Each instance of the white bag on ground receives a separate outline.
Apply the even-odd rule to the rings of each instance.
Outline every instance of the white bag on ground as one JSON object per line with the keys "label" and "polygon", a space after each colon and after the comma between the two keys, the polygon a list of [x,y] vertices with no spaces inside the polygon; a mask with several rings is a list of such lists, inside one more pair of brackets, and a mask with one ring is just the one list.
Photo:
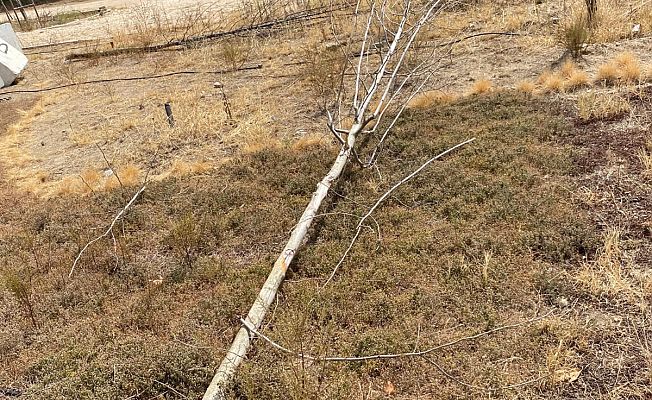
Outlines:
{"label": "white bag on ground", "polygon": [[0,87],[5,87],[12,84],[28,63],[28,59],[22,52],[17,38],[13,30],[9,24],[0,25]]}

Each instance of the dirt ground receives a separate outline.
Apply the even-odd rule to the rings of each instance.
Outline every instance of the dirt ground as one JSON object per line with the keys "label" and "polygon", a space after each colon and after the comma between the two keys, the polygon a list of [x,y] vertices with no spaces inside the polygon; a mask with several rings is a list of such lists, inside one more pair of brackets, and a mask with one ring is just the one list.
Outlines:
{"label": "dirt ground", "polygon": [[[24,47],[42,46],[48,44],[79,40],[104,39],[110,39],[112,32],[123,29],[131,25],[135,19],[150,18],[152,9],[164,10],[166,18],[174,19],[189,10],[198,8],[216,10],[214,11],[227,9],[230,4],[228,0],[218,2],[214,0],[144,0],[138,1],[116,0],[94,0],[88,1],[63,2],[45,6],[39,6],[41,15],[67,13],[75,11],[89,11],[96,10],[102,7],[107,7],[108,12],[102,16],[97,15],[77,20],[66,24],[24,32],[19,32],[18,35]],[[29,11],[32,17],[33,12]]]}

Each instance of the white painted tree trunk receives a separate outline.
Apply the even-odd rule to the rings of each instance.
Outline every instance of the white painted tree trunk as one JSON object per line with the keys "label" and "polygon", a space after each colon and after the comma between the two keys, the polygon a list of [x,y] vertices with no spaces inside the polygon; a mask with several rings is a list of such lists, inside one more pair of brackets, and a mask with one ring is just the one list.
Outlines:
{"label": "white painted tree trunk", "polygon": [[[287,270],[299,248],[303,243],[314,218],[333,183],[340,177],[348,161],[355,144],[356,136],[362,128],[361,124],[356,124],[351,128],[346,144],[340,151],[328,174],[319,182],[310,202],[305,209],[298,223],[292,231],[290,238],[282,252],[275,262],[272,270],[252,306],[245,320],[257,329],[261,326],[267,311],[275,299],[277,292],[285,277]],[[203,400],[225,400],[224,390],[233,376],[237,368],[244,359],[251,344],[251,338],[246,326],[241,326],[231,346],[203,397]]]}

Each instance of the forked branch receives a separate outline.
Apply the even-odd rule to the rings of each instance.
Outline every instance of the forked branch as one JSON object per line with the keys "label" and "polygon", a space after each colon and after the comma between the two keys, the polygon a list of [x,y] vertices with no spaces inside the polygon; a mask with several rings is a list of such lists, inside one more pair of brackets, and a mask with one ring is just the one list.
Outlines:
{"label": "forked branch", "polygon": [[[287,270],[304,241],[309,229],[332,185],[338,180],[355,151],[356,140],[360,134],[368,133],[367,126],[373,122],[376,127],[391,99],[396,101],[395,80],[401,71],[408,52],[421,28],[440,11],[444,0],[429,0],[424,8],[416,9],[410,0],[404,0],[398,13],[388,9],[388,0],[374,0],[366,23],[360,51],[361,56],[355,68],[355,91],[346,109],[353,112],[353,124],[345,129],[334,126],[333,116],[329,113],[326,126],[342,146],[327,175],[318,183],[317,187],[283,250],[277,259],[268,277],[255,300],[245,319],[247,325],[240,328],[203,397],[204,400],[225,400],[225,390],[251,345],[250,331],[246,327],[258,329],[261,325],[269,308],[273,302],[280,286],[284,280]],[[382,53],[380,58],[374,66],[369,57],[362,57],[372,45],[373,23],[381,29],[387,41],[391,43],[387,52]],[[395,29],[389,29],[385,20],[387,15],[400,17]],[[340,110],[344,108],[342,103],[344,96],[338,96],[338,109],[337,120],[341,120]],[[370,112],[372,101],[380,99],[382,107],[376,107]],[[354,65],[350,62],[345,65]]]}
{"label": "forked branch", "polygon": [[109,236],[112,232],[116,224],[125,214],[128,210],[135,202],[138,198],[144,191],[146,187],[146,182],[134,195],[131,199],[125,206],[114,218],[106,231],[101,235],[92,240],[85,245],[78,254],[75,259],[69,273],[68,278],[71,278],[78,264],[86,250],[92,245],[103,238]]}

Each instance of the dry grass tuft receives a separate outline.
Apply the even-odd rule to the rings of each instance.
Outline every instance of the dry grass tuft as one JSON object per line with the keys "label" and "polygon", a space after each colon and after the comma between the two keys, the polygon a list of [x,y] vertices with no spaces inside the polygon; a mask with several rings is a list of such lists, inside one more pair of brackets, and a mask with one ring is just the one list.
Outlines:
{"label": "dry grass tuft", "polygon": [[611,228],[605,232],[603,239],[604,240],[603,247],[598,251],[597,258],[594,262],[585,264],[577,278],[579,282],[586,286],[589,291],[595,295],[609,294],[613,295],[622,292],[628,293],[632,291],[631,285],[625,277],[624,266],[631,267],[632,261],[624,252],[621,245],[621,237],[622,231],[617,228]]}
{"label": "dry grass tuft", "polygon": [[620,73],[617,65],[612,62],[608,62],[610,63],[603,64],[599,66],[596,77],[596,81],[606,85],[609,84],[613,84],[617,82],[620,76]]}
{"label": "dry grass tuft", "polygon": [[564,89],[570,91],[579,88],[589,86],[590,82],[589,76],[585,71],[581,70],[573,70],[564,83]]}
{"label": "dry grass tuft", "polygon": [[550,77],[554,75],[554,72],[552,70],[548,69],[545,69],[537,78],[536,83],[540,85],[543,85]]}
{"label": "dry grass tuft", "polygon": [[620,78],[623,82],[630,83],[638,83],[641,78],[642,72],[639,59],[631,52],[625,52],[618,55],[615,59],[620,71]]}
{"label": "dry grass tuft", "polygon": [[58,183],[55,190],[55,195],[68,195],[84,193],[88,191],[88,188],[83,183],[79,177],[72,176],[68,176]]}
{"label": "dry grass tuft", "polygon": [[208,162],[200,160],[190,162],[178,159],[175,159],[172,163],[170,167],[163,173],[153,178],[158,181],[174,176],[179,177],[195,174],[199,174],[208,172],[213,169],[213,165]]}
{"label": "dry grass tuft", "polygon": [[628,100],[617,94],[603,93],[583,93],[578,98],[578,114],[580,119],[586,122],[593,120],[607,120],[615,118],[627,113],[631,110],[631,106]]}
{"label": "dry grass tuft", "polygon": [[105,191],[111,191],[120,187],[120,182],[121,182],[115,175],[111,175],[103,182],[102,189]]}
{"label": "dry grass tuft", "polygon": [[543,89],[547,92],[562,92],[564,89],[564,81],[562,77],[556,74],[551,74],[543,83]]}
{"label": "dry grass tuft", "polygon": [[492,82],[490,80],[486,79],[481,79],[479,80],[475,81],[470,90],[470,94],[473,95],[480,95],[490,93],[494,91],[494,87]]}
{"label": "dry grass tuft", "polygon": [[80,177],[88,188],[91,190],[95,190],[99,188],[102,179],[102,175],[97,170],[93,169],[85,169],[80,175]]}
{"label": "dry grass tuft", "polygon": [[118,169],[118,175],[123,185],[128,186],[133,186],[137,185],[141,183],[140,179],[141,179],[142,172],[140,168],[133,164],[128,164]]}
{"label": "dry grass tuft", "polygon": [[424,109],[436,105],[450,104],[458,99],[457,95],[453,93],[439,90],[430,90],[418,94],[411,99],[408,103],[408,108],[419,109]]}
{"label": "dry grass tuft", "polygon": [[578,69],[577,64],[571,59],[567,59],[562,65],[560,69],[561,76],[565,78],[568,78],[574,74]]}
{"label": "dry grass tuft", "polygon": [[614,84],[618,82],[625,83],[639,83],[644,75],[638,58],[631,52],[622,52],[615,56],[614,59],[600,66],[597,73],[596,80],[605,84]]}
{"label": "dry grass tuft", "polygon": [[322,137],[317,135],[305,135],[300,138],[292,144],[292,149],[296,151],[302,151],[313,147],[322,144]]}
{"label": "dry grass tuft", "polygon": [[642,67],[641,74],[641,79],[640,77],[641,82],[651,82],[652,80],[652,66],[650,65],[646,65],[648,66]]}
{"label": "dry grass tuft", "polygon": [[536,89],[536,84],[530,81],[526,80],[521,80],[523,81],[518,82],[516,86],[516,90],[522,93],[529,94],[527,95],[532,95]]}
{"label": "dry grass tuft", "polygon": [[641,148],[638,153],[638,157],[643,167],[645,175],[652,176],[652,155],[650,151],[652,148],[652,143],[648,143],[647,147]]}

